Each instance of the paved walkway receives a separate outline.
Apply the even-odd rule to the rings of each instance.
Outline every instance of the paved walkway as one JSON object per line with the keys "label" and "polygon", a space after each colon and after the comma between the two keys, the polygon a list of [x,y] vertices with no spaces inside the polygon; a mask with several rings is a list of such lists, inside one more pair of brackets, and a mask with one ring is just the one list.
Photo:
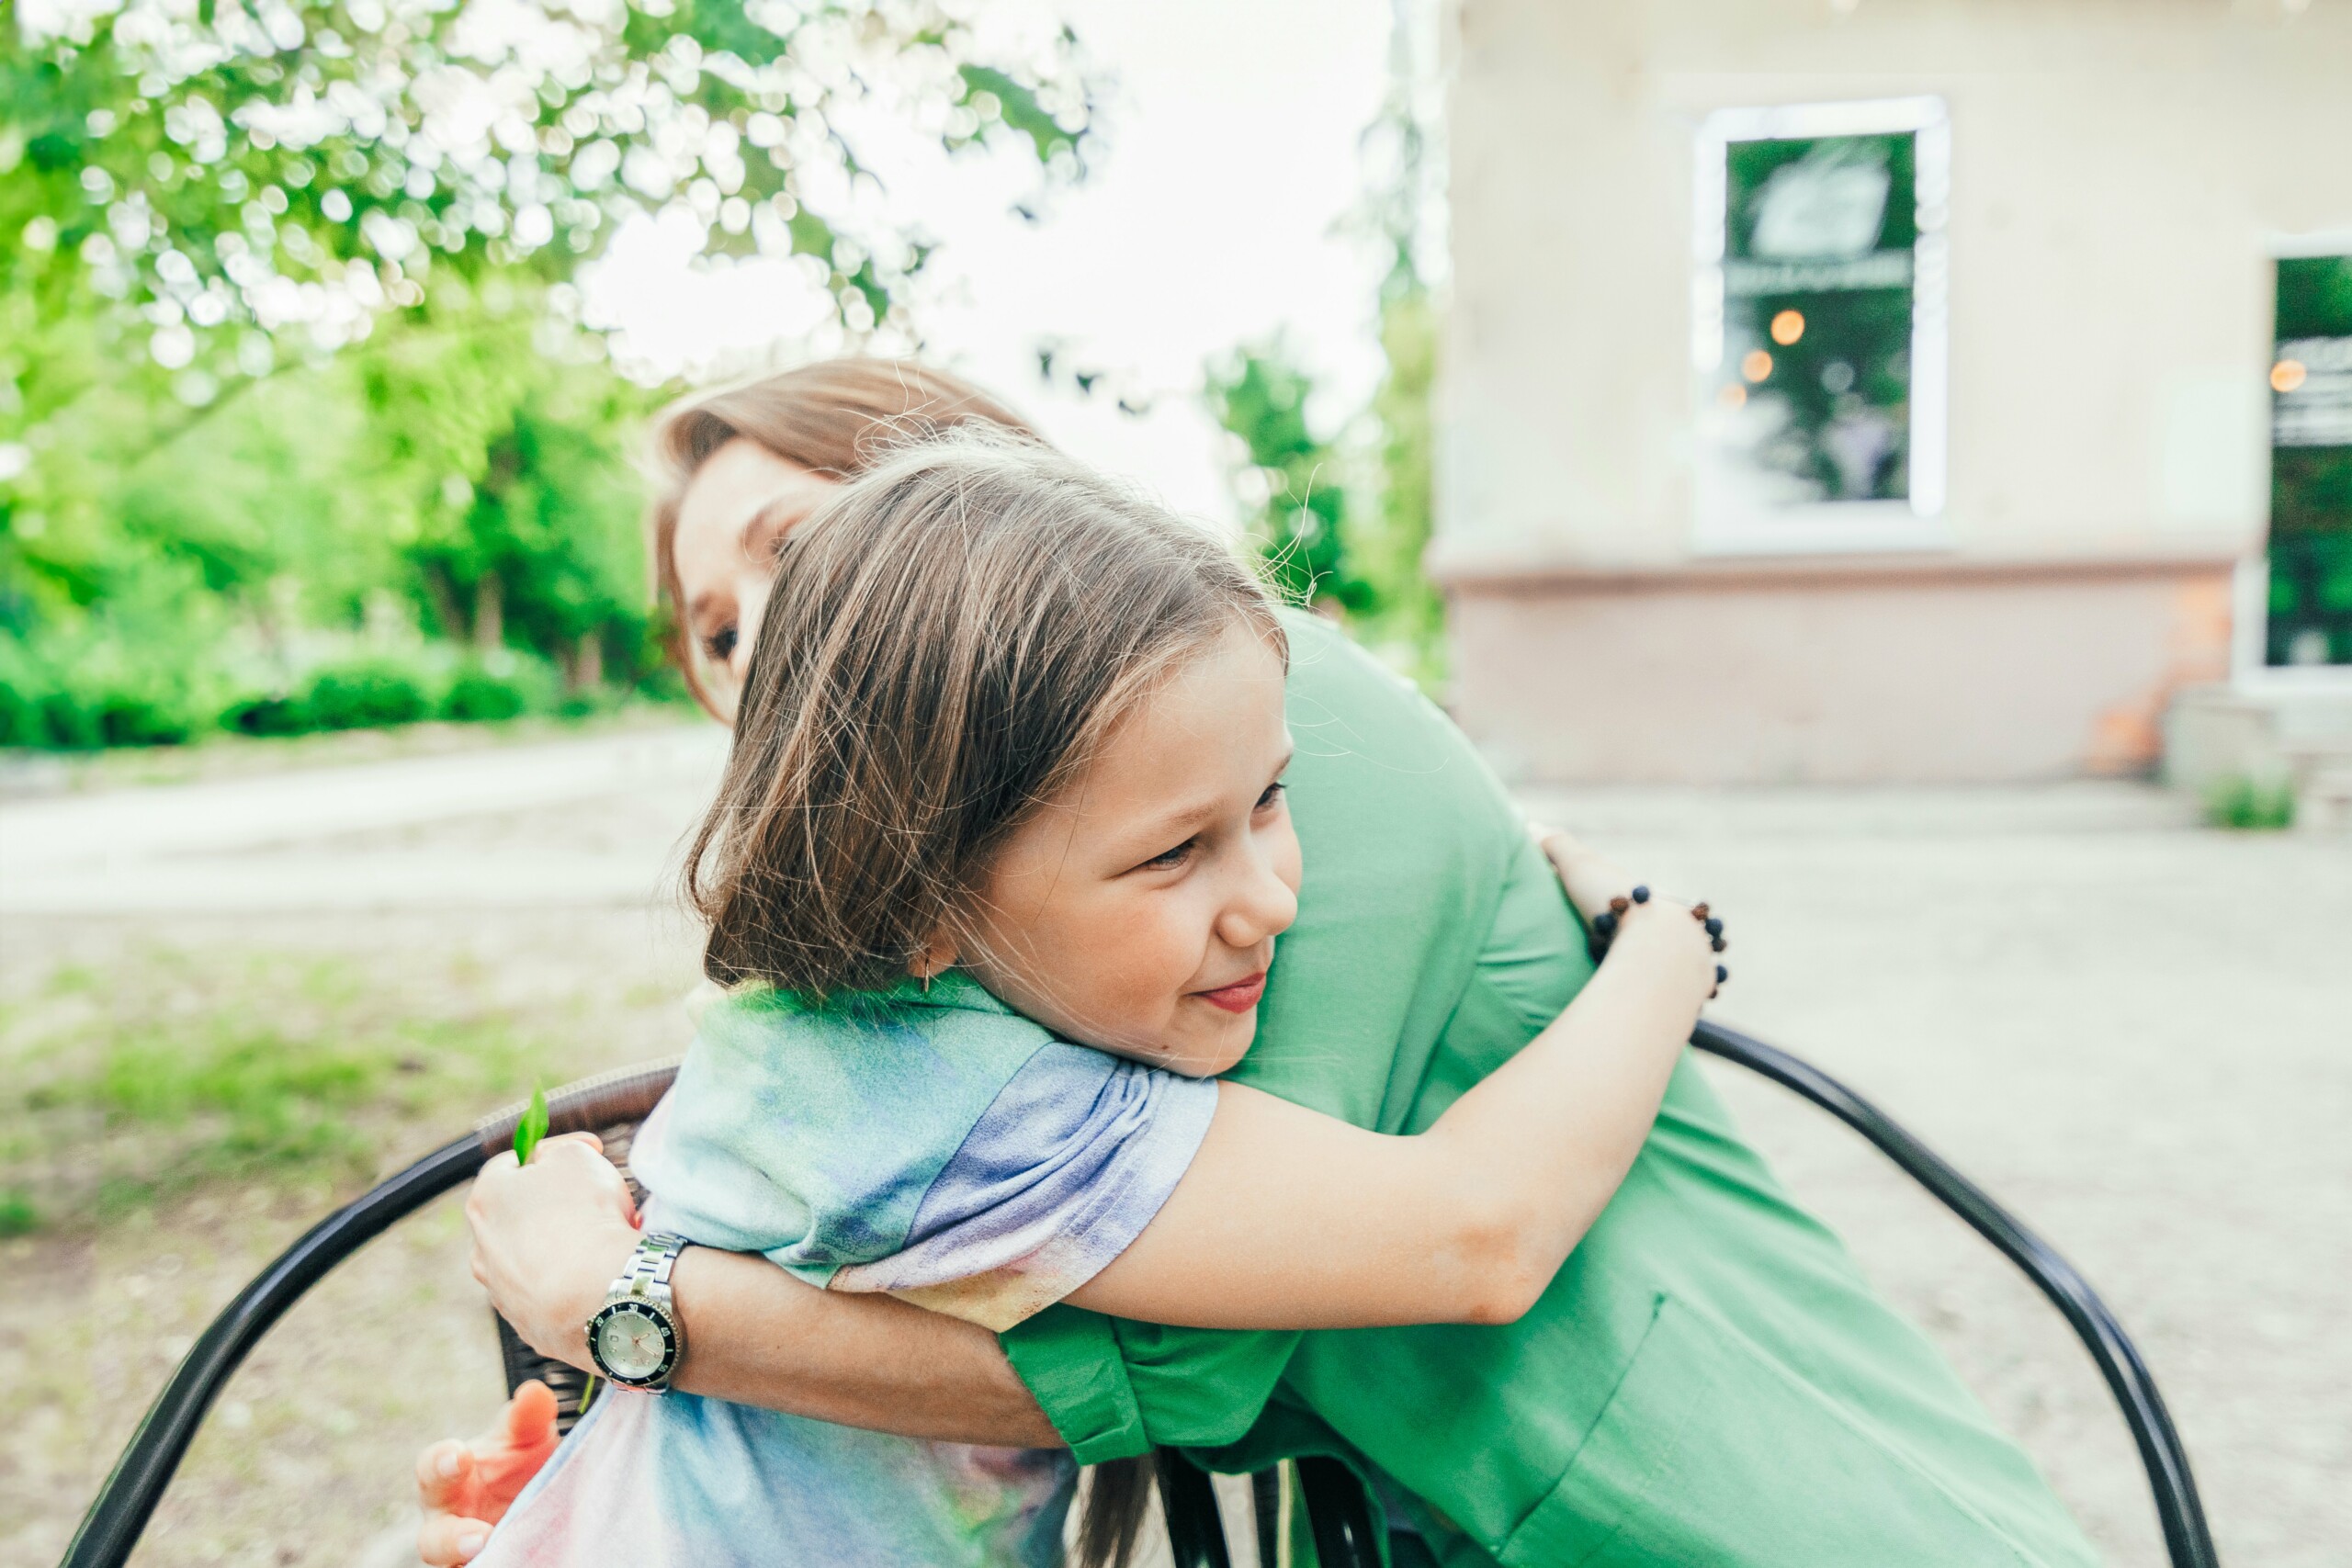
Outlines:
{"label": "paved walkway", "polygon": [[57,797],[0,807],[0,914],[468,908],[647,903],[714,784],[727,750],[723,732],[701,724],[529,747],[507,747],[367,764]]}
{"label": "paved walkway", "polygon": [[[1668,887],[1713,898],[1736,936],[1722,1016],[1844,1075],[2026,1216],[2083,1268],[2141,1339],[2190,1445],[2227,1559],[2278,1568],[2341,1563],[2352,1537],[2352,1356],[2340,1325],[2352,1283],[2352,839],[2215,833],[2196,828],[2176,799],[2131,785],[1949,792],[1594,791],[1531,796],[1535,811],[1577,829]],[[696,728],[0,807],[1,963],[71,949],[84,957],[195,929],[259,944],[481,943],[486,931],[557,931],[571,909],[627,920],[651,905],[717,772],[720,738]],[[1726,1069],[1721,1076],[1745,1123],[1799,1193],[1849,1236],[1868,1270],[1949,1350],[2002,1421],[2023,1437],[2116,1563],[2161,1562],[2134,1457],[2087,1362],[2050,1310],[1979,1243],[1833,1125]]]}

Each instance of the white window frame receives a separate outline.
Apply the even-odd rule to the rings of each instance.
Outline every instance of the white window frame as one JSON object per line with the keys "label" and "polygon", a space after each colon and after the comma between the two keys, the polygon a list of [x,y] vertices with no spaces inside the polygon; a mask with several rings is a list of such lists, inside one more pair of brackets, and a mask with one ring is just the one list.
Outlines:
{"label": "white window frame", "polygon": [[1736,141],[1914,132],[1918,232],[1913,254],[1913,314],[1908,438],[1909,499],[1815,503],[1757,509],[1732,508],[1702,480],[1697,488],[1692,541],[1694,553],[1708,556],[1950,550],[1955,542],[1945,515],[1949,477],[1949,239],[1951,129],[1946,105],[1939,96],[1922,96],[1716,110],[1702,121],[1696,141],[1691,354],[1698,410],[1713,398],[1724,352],[1728,144]]}
{"label": "white window frame", "polygon": [[[2233,572],[2232,627],[2232,683],[2251,693],[2352,692],[2352,665],[2273,666],[2266,662],[2267,635],[2269,462],[2273,449],[2269,418],[2266,412],[2263,454],[2265,474],[2263,529]],[[2267,276],[2270,297],[2266,305],[2276,311],[2276,261],[2302,257],[2352,255],[2352,226],[2321,231],[2265,235],[2262,254],[2274,265]],[[2266,378],[2277,341],[2275,315],[2262,344],[2262,359]]]}

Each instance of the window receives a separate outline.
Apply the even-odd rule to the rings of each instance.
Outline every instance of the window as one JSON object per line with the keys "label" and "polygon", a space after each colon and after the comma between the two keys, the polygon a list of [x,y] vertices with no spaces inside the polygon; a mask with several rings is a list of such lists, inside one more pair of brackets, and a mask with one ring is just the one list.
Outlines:
{"label": "window", "polygon": [[2352,254],[2281,254],[2277,261],[2274,344],[2268,375],[2272,400],[2270,514],[2260,664],[2267,668],[2352,666]]}
{"label": "window", "polygon": [[1707,119],[1699,137],[1692,356],[1699,384],[1696,546],[1703,551],[1849,550],[1943,547],[1948,288],[1949,123],[1940,99],[1922,98],[1718,111]]}

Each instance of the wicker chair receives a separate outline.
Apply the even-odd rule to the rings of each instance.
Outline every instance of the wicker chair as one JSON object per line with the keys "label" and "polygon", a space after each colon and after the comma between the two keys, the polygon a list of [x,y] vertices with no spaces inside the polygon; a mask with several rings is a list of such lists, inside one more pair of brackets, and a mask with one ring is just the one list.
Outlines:
{"label": "wicker chair", "polygon": [[[87,1514],[63,1561],[63,1568],[119,1568],[128,1559],[215,1397],[250,1350],[290,1305],[342,1261],[398,1220],[470,1179],[488,1159],[511,1147],[520,1105],[492,1116],[319,1223],[233,1299],[189,1350],[151,1409]],[[2097,1362],[2136,1441],[2173,1568],[2220,1568],[2188,1459],[2150,1372],[2120,1324],[2067,1261],[1916,1138],[1843,1085],[1798,1059],[1735,1031],[1702,1021],[1691,1038],[1693,1046],[1767,1077],[1849,1124],[1971,1225],[2023,1272],[2063,1314]],[[1292,1470],[1321,1568],[1372,1568],[1382,1560],[1367,1492],[1345,1464],[1331,1459],[1306,1459]],[[674,1062],[585,1079],[548,1098],[548,1133],[595,1132],[625,1172],[630,1137],[674,1077]],[[1174,1450],[1160,1450],[1156,1471],[1176,1568],[1230,1568],[1227,1539],[1209,1477]],[[583,1378],[575,1369],[536,1356],[502,1320],[498,1325],[509,1392],[526,1378],[538,1377],[557,1393],[563,1428],[577,1419]],[[1277,1487],[1271,1471],[1252,1478],[1259,1562],[1273,1562]]]}

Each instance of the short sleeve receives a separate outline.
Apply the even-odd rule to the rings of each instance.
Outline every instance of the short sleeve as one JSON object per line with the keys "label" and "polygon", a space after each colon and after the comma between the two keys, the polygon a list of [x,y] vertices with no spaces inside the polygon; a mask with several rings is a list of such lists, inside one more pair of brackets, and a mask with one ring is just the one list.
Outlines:
{"label": "short sleeve", "polygon": [[922,1195],[903,1247],[886,1258],[842,1268],[829,1281],[836,1291],[885,1292],[1001,1332],[1079,1289],[1126,1248],[1159,1213],[1192,1162],[1215,1113],[1217,1085],[1057,1042],[1040,1048],[1005,1085]]}

